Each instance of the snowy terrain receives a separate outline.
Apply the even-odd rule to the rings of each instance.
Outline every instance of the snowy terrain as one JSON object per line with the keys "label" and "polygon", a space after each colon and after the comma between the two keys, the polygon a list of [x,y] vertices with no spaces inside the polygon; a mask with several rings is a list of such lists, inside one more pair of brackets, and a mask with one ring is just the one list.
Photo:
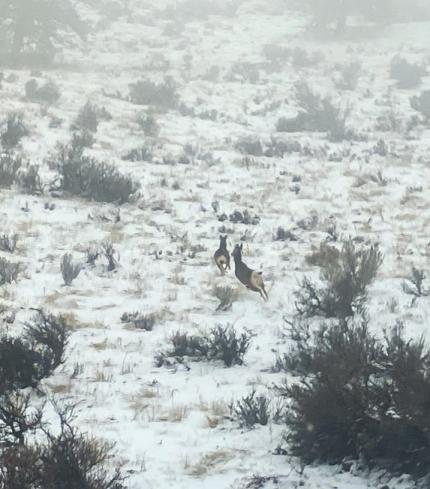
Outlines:
{"label": "snowy terrain", "polygon": [[[286,374],[271,372],[277,353],[287,350],[283,317],[294,315],[294,292],[304,275],[318,278],[318,269],[308,265],[304,258],[327,237],[329,227],[335,225],[339,237],[358,236],[380,243],[385,259],[370,292],[369,310],[372,327],[376,332],[402,318],[410,336],[428,335],[429,297],[420,299],[413,305],[401,286],[412,265],[428,270],[430,258],[430,190],[430,132],[421,125],[409,132],[378,132],[376,119],[392,109],[403,125],[415,113],[408,99],[430,85],[427,75],[418,90],[398,90],[388,74],[390,60],[397,54],[428,64],[430,24],[390,26],[368,41],[335,43],[305,39],[305,19],[287,12],[279,16],[280,2],[245,1],[235,15],[215,15],[190,21],[176,20],[174,7],[167,15],[163,2],[137,1],[111,16],[108,8],[80,7],[95,29],[84,44],[69,43],[57,68],[40,73],[40,80],[54,80],[61,89],[60,101],[48,107],[24,99],[24,87],[31,72],[6,70],[0,91],[2,118],[10,111],[22,111],[31,134],[21,142],[24,158],[40,166],[44,182],[53,177],[45,161],[59,143],[69,141],[71,124],[86,101],[105,107],[113,119],[100,122],[91,154],[133,176],[142,186],[139,201],[121,206],[119,223],[115,219],[117,208],[71,197],[33,196],[0,188],[1,229],[19,234],[19,248],[14,258],[24,265],[18,282],[0,288],[0,301],[16,311],[15,323],[4,326],[17,335],[32,306],[67,315],[73,326],[64,365],[41,383],[45,392],[62,400],[79,402],[77,424],[83,430],[117,443],[112,466],[122,466],[130,489],[243,488],[251,475],[280,476],[264,488],[380,488],[387,480],[385,474],[343,473],[337,466],[301,467],[299,461],[277,453],[285,427],[274,423],[249,430],[239,428],[230,415],[229,404],[255,389],[276,401],[276,387]],[[172,368],[154,367],[154,357],[174,331],[205,332],[217,325],[234,325],[238,331],[250,331],[254,335],[243,366],[228,368],[216,363],[192,362]],[[349,124],[363,138],[331,144],[322,133],[275,133],[278,118],[297,114],[293,84],[305,81],[319,93],[330,94],[351,112]],[[154,113],[161,130],[156,138],[145,137],[135,118],[147,108],[128,102],[129,84],[142,79],[162,80],[171,75],[178,85],[179,101],[196,114],[184,115],[178,110]],[[270,298],[267,303],[236,281],[233,270],[222,278],[212,259],[223,232],[227,233],[229,251],[243,239],[245,263],[263,272]],[[59,264],[64,253],[72,253],[75,261],[84,262],[88,245],[110,240],[117,251],[118,268],[110,273],[103,258],[93,268],[86,266],[70,287],[64,287]],[[244,156],[235,144],[247,138],[268,145],[272,137],[301,144],[303,151],[286,153],[283,157]],[[269,45],[299,47],[321,59],[307,68],[288,61],[270,71],[264,48]],[[336,88],[336,65],[353,61],[362,63],[357,89],[349,91]],[[238,298],[229,311],[218,311],[213,287],[224,283],[238,288]],[[154,330],[141,331],[121,321],[121,315],[135,311],[156,314]],[[261,218],[255,226],[219,220],[217,216],[239,210]],[[152,144],[153,161],[123,161],[127,151]],[[258,74],[251,82],[233,70],[240,62],[254,65]],[[296,234],[297,241],[276,241],[274,237],[279,226]],[[190,164],[177,163],[187,144],[193,148]],[[375,155],[374,148],[381,137],[389,148],[386,156]],[[49,127],[53,116],[63,121],[59,128]],[[396,482],[398,488],[409,487],[408,477]],[[215,110],[213,119],[198,114]],[[51,211],[44,206],[48,202],[56,205]],[[206,76],[214,66],[220,72]]]}

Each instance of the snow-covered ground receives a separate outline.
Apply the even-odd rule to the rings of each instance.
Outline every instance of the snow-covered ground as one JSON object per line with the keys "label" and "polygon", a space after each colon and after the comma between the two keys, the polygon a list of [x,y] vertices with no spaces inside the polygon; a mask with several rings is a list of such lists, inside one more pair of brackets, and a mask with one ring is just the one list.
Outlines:
{"label": "snow-covered ground", "polygon": [[[327,229],[335,223],[339,236],[359,236],[380,243],[385,259],[370,293],[369,313],[376,332],[402,318],[410,335],[429,334],[430,298],[419,299],[412,308],[401,286],[412,266],[429,269],[430,129],[420,125],[405,137],[404,132],[377,132],[377,118],[392,109],[404,125],[414,112],[408,99],[430,85],[430,77],[425,77],[419,90],[398,90],[388,76],[390,60],[397,54],[422,62],[429,62],[429,24],[391,26],[368,41],[336,43],[310,40],[304,35],[305,20],[287,11],[279,15],[280,2],[245,1],[236,15],[201,18],[185,23],[174,6],[167,16],[163,2],[135,1],[120,15],[109,15],[109,7],[82,7],[95,30],[80,47],[72,44],[62,53],[62,66],[42,73],[40,79],[56,81],[61,90],[61,99],[48,109],[24,99],[24,86],[31,72],[6,70],[0,91],[1,112],[22,111],[31,134],[21,142],[25,158],[40,166],[45,183],[53,176],[45,161],[58,142],[68,142],[71,124],[86,100],[106,108],[113,120],[100,122],[91,154],[133,176],[142,185],[140,201],[120,207],[120,222],[115,222],[116,207],[72,198],[34,197],[15,190],[0,189],[0,216],[2,231],[19,233],[17,257],[24,270],[17,283],[0,288],[1,301],[17,311],[15,323],[7,328],[17,333],[31,306],[67,314],[74,327],[63,366],[41,384],[46,393],[62,400],[79,401],[76,424],[83,430],[116,442],[114,465],[122,465],[130,489],[163,488],[241,488],[252,474],[279,476],[278,481],[268,483],[265,488],[369,488],[386,483],[375,474],[344,474],[336,467],[301,467],[299,461],[274,453],[282,442],[283,425],[271,424],[244,431],[230,417],[229,404],[255,389],[276,400],[275,385],[282,382],[284,374],[271,372],[277,352],[286,351],[283,316],[294,314],[294,292],[303,275],[318,276],[318,271],[305,263],[305,256],[327,236]],[[154,367],[154,357],[174,331],[205,332],[219,324],[254,333],[244,365],[230,368],[211,363],[192,363],[172,369]],[[350,125],[363,139],[330,144],[322,133],[277,134],[275,128],[278,117],[294,115],[297,109],[293,86],[300,81],[351,109]],[[177,84],[180,101],[197,114],[215,110],[213,119],[181,114],[178,109],[154,114],[161,132],[154,142],[145,136],[134,120],[147,108],[127,102],[128,85],[141,79],[161,80],[171,75]],[[221,232],[227,232],[229,250],[244,237],[244,261],[253,268],[263,270],[270,298],[267,304],[236,282],[233,271],[221,278],[212,258]],[[114,244],[120,265],[111,273],[101,258],[95,268],[86,267],[69,287],[64,287],[60,270],[61,256],[70,251],[76,261],[85,261],[85,248],[108,239]],[[244,137],[269,143],[272,137],[299,143],[305,149],[278,157],[252,157],[245,160],[235,147]],[[286,61],[276,70],[268,70],[264,48],[268,45],[303,48],[321,59],[308,68]],[[337,90],[335,65],[354,61],[363,64],[355,91]],[[139,331],[120,321],[122,313],[137,311],[158,315],[153,332]],[[238,288],[238,298],[229,311],[218,311],[213,289],[215,285],[228,284]],[[131,149],[155,143],[153,161],[127,162],[120,158]],[[237,210],[261,217],[257,225],[234,224],[217,218]],[[254,64],[259,75],[250,83],[232,70],[240,63]],[[196,158],[189,164],[169,164],[162,158],[176,162],[187,144],[195,148]],[[278,225],[296,234],[298,241],[274,241]],[[381,137],[388,146],[388,156],[375,155],[374,148]],[[63,120],[59,128],[48,127],[53,115]],[[218,75],[205,76],[212,67],[219,67]],[[45,209],[45,202],[55,203],[54,210]],[[407,477],[398,487],[408,487]],[[108,96],[120,91],[122,98]]]}

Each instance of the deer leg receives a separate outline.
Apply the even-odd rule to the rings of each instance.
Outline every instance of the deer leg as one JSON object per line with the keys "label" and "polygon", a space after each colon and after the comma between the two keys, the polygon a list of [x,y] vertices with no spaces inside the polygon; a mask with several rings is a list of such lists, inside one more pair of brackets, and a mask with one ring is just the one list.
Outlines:
{"label": "deer leg", "polygon": [[225,273],[225,271],[222,265],[223,264],[221,264],[217,261],[216,260],[216,264],[219,269],[221,273],[221,275],[224,275]]}
{"label": "deer leg", "polygon": [[268,301],[268,295],[265,289],[264,285],[262,285],[260,291],[261,296],[262,296],[265,301]]}

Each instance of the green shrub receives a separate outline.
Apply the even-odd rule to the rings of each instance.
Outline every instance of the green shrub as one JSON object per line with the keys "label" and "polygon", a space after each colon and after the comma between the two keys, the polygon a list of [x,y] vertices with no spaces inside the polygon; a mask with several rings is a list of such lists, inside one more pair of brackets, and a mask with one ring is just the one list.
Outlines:
{"label": "green shrub", "polygon": [[220,360],[228,367],[235,365],[242,365],[244,356],[248,350],[251,338],[249,334],[245,333],[238,335],[232,326],[217,326],[211,330],[209,336],[191,335],[185,333],[177,332],[169,338],[170,347],[164,351],[158,352],[155,357],[155,364],[159,367],[163,365],[171,365],[172,361],[181,363],[187,358],[194,361],[205,361],[203,360],[215,361]]}
{"label": "green shrub", "polygon": [[171,78],[167,78],[163,83],[159,84],[146,80],[136,82],[129,85],[131,102],[138,105],[156,106],[165,109],[174,109],[178,103],[178,96],[176,90],[176,85]]}
{"label": "green shrub", "polygon": [[288,430],[287,439],[290,444],[292,454],[298,456],[305,462],[341,463],[345,458],[360,459],[371,467],[381,467],[396,473],[409,473],[417,477],[429,474],[430,452],[428,399],[430,399],[430,352],[422,340],[405,340],[403,324],[398,323],[380,340],[370,333],[366,319],[357,322],[341,321],[334,324],[323,324],[309,337],[299,339],[301,351],[306,351],[305,362],[301,362],[302,382],[284,385],[283,393],[289,401],[286,414]]}
{"label": "green shrub", "polygon": [[4,149],[9,150],[14,148],[18,145],[22,138],[28,135],[29,133],[23,121],[23,115],[19,113],[13,112],[8,115],[6,120],[4,123],[5,127],[1,135],[1,143]]}
{"label": "green shrub", "polygon": [[357,248],[351,238],[343,243],[342,248],[340,252],[328,245],[324,244],[318,256],[318,264],[321,268],[321,276],[324,286],[319,287],[305,277],[301,283],[301,287],[296,293],[296,309],[300,315],[309,317],[316,315],[331,317],[345,318],[362,309],[367,298],[367,288],[374,279],[378,269],[382,263],[382,255],[377,245],[371,245],[366,248]]}
{"label": "green shrub", "polygon": [[342,110],[334,105],[332,101],[328,96],[324,98],[312,92],[308,85],[304,84],[296,85],[296,95],[300,109],[297,116],[289,119],[285,118],[280,118],[277,123],[276,128],[277,132],[300,132],[304,131],[319,132],[326,132],[331,141],[339,141],[352,139],[354,135],[346,126],[346,122],[349,115],[349,110]]}
{"label": "green shrub", "polygon": [[410,63],[406,60],[400,57],[396,56],[391,60],[390,71],[390,77],[396,80],[398,88],[403,89],[411,89],[417,87],[421,82],[422,77],[426,75],[426,71],[425,67],[415,64]]}
{"label": "green shrub", "polygon": [[75,139],[70,146],[61,146],[57,154],[50,160],[49,164],[51,168],[57,171],[58,177],[56,183],[58,189],[89,199],[101,202],[114,202],[121,204],[129,201],[140,186],[129,177],[121,174],[113,165],[101,162],[94,159],[83,154],[84,148],[78,145]]}
{"label": "green shrub", "polygon": [[25,95],[27,99],[36,102],[41,102],[49,104],[55,103],[60,97],[60,92],[58,86],[52,81],[48,81],[43,85],[39,86],[35,79],[30,79],[25,86]]}

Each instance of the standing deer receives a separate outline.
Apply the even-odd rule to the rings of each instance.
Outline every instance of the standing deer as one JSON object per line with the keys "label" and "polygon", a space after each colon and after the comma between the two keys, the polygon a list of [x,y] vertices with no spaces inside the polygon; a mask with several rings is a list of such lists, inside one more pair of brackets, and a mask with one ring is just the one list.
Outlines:
{"label": "standing deer", "polygon": [[262,297],[266,302],[268,299],[268,295],[265,288],[262,276],[262,272],[258,272],[249,268],[246,264],[242,262],[242,252],[243,244],[235,245],[232,255],[234,259],[235,265],[235,274],[239,281],[245,285],[249,289],[253,291],[259,292]]}
{"label": "standing deer", "polygon": [[220,236],[220,244],[219,248],[215,251],[214,258],[215,262],[219,269],[222,275],[224,275],[227,269],[230,269],[230,255],[227,249],[226,243],[227,235],[223,236]]}

